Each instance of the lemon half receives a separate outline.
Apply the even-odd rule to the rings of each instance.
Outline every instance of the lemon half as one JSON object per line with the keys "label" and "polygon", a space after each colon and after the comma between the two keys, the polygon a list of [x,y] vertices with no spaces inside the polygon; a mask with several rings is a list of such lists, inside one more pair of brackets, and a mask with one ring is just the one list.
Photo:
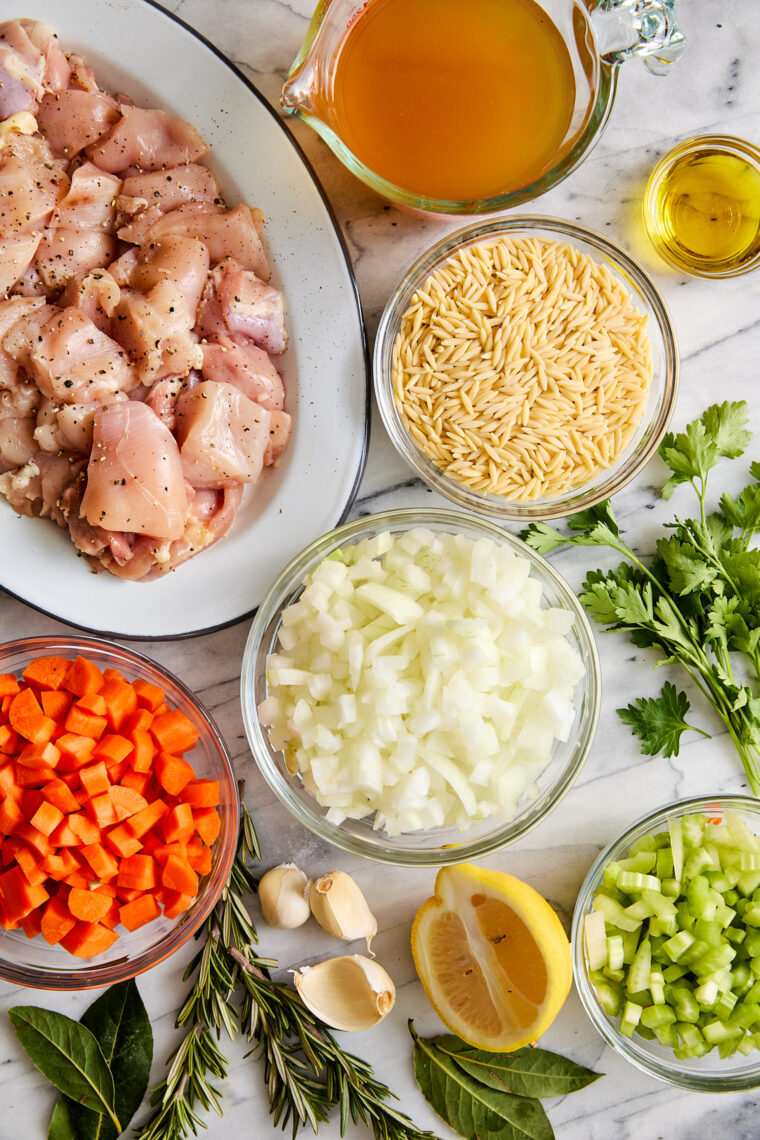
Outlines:
{"label": "lemon half", "polygon": [[420,907],[412,927],[411,944],[416,969],[428,997],[446,1027],[475,1047],[498,1052],[513,1050],[536,1040],[552,1023],[567,998],[572,978],[570,944],[556,913],[536,890],[509,874],[466,864],[442,869],[436,877],[435,894]]}

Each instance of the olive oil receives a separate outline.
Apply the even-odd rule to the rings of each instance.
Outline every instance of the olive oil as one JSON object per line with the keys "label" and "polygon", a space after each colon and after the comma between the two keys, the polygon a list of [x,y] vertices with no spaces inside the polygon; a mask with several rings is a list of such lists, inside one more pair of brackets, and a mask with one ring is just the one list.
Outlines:
{"label": "olive oil", "polygon": [[371,0],[351,23],[337,56],[327,103],[320,113],[346,145],[371,170],[397,186],[421,196],[457,201],[481,200],[527,186],[552,167],[567,138],[577,99],[573,62],[560,32],[536,0]]}
{"label": "olive oil", "polygon": [[698,276],[733,276],[747,271],[760,262],[760,152],[738,139],[708,137],[682,144],[664,158],[652,174],[645,197],[644,216],[649,235],[660,254],[677,268]]}

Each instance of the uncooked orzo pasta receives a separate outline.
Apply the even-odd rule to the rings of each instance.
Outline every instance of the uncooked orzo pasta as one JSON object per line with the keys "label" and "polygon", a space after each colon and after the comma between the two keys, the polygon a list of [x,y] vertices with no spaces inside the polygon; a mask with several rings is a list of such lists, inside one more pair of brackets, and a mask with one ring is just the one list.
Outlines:
{"label": "uncooked orzo pasta", "polygon": [[450,477],[476,491],[515,500],[550,498],[585,483],[613,463],[630,441],[644,412],[652,371],[652,347],[645,328],[647,318],[633,306],[629,294],[609,270],[569,244],[519,237],[463,248],[435,271],[412,297],[393,349],[392,380],[394,398],[407,428],[419,449]]}

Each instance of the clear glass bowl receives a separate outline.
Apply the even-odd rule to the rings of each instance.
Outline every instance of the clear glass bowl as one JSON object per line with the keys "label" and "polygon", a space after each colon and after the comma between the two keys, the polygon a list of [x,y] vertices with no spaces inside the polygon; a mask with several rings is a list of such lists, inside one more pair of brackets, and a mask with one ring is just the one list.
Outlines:
{"label": "clear glass bowl", "polygon": [[[678,382],[678,353],[674,327],[662,297],[644,270],[617,246],[593,232],[575,224],[548,217],[526,216],[477,222],[446,237],[421,256],[408,271],[387,304],[380,321],[375,344],[373,366],[375,395],[383,422],[395,448],[424,482],[459,506],[499,519],[528,521],[561,517],[590,507],[620,490],[643,468],[656,451],[670,420],[675,404]],[[534,237],[569,243],[607,267],[632,297],[637,308],[648,317],[648,331],[652,345],[653,372],[645,411],[629,444],[612,465],[581,486],[552,497],[518,501],[473,490],[451,478],[417,447],[404,422],[392,392],[392,354],[403,316],[415,291],[422,286],[429,275],[460,249],[510,236]]]}
{"label": "clear glass bowl", "polygon": [[117,668],[130,681],[139,677],[163,688],[170,705],[187,713],[201,733],[195,748],[187,756],[198,777],[219,780],[221,831],[213,848],[211,871],[201,879],[198,896],[190,908],[176,919],[167,919],[162,915],[131,933],[119,927],[120,938],[105,952],[87,961],[76,958],[59,945],[51,946],[40,936],[30,939],[21,931],[0,931],[0,979],[41,989],[76,990],[109,985],[132,977],[158,964],[183,945],[208,916],[230,873],[237,842],[239,808],[235,778],[227,748],[215,724],[198,699],[177,678],[137,652],[103,640],[73,636],[54,636],[18,640],[0,645],[0,672],[20,673],[32,658],[43,655],[59,655],[73,659],[78,653],[86,656],[102,669]]}
{"label": "clear glass bowl", "polygon": [[635,1034],[630,1039],[618,1031],[619,1018],[613,1018],[602,1009],[589,978],[584,935],[584,918],[591,911],[593,898],[601,885],[604,869],[609,862],[625,857],[633,844],[643,836],[667,830],[668,821],[703,811],[712,818],[720,818],[727,809],[739,815],[753,832],[760,835],[760,800],[740,795],[720,795],[712,797],[696,797],[669,804],[643,817],[603,850],[592,866],[580,890],[574,912],[572,928],[572,946],[574,979],[583,1005],[597,1030],[608,1044],[639,1069],[662,1081],[688,1090],[714,1093],[747,1090],[760,1087],[760,1051],[745,1057],[738,1054],[723,1060],[715,1049],[703,1057],[680,1061],[671,1051],[654,1040],[649,1041]]}
{"label": "clear glass bowl", "polygon": [[[368,516],[343,525],[312,544],[286,567],[259,608],[250,630],[244,653],[241,680],[241,696],[244,724],[251,751],[270,788],[295,818],[320,837],[345,850],[382,862],[400,865],[440,866],[477,858],[504,847],[529,831],[559,803],[579,772],[594,738],[600,703],[600,675],[596,648],[587,619],[573,592],[548,562],[522,542],[488,521],[450,510],[424,509],[402,509]],[[454,828],[422,830],[393,837],[373,828],[371,820],[349,820],[337,826],[325,818],[325,811],[304,788],[299,777],[288,772],[283,753],[272,748],[266,729],[259,722],[257,706],[267,696],[266,659],[275,649],[283,609],[297,601],[307,576],[331,551],[387,531],[398,535],[415,527],[425,527],[437,532],[460,533],[471,539],[486,537],[509,547],[530,562],[532,575],[543,583],[545,603],[571,611],[574,622],[567,636],[581,657],[586,673],[576,688],[577,713],[569,741],[555,743],[551,762],[535,780],[536,798],[521,800],[516,817],[508,822],[490,819],[461,832]]]}

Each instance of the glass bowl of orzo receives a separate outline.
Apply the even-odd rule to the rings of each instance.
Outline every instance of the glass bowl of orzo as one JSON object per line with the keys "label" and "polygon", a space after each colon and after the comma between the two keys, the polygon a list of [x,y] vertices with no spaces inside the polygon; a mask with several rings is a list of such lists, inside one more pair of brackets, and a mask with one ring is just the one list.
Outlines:
{"label": "glass bowl of orzo", "polygon": [[667,428],[675,404],[678,376],[678,350],[672,322],[660,293],[641,267],[613,243],[578,225],[547,217],[528,216],[474,223],[440,241],[414,263],[387,304],[379,325],[374,354],[375,392],[383,421],[396,449],[428,485],[462,507],[501,519],[529,520],[557,518],[589,507],[619,491],[653,456]]}

